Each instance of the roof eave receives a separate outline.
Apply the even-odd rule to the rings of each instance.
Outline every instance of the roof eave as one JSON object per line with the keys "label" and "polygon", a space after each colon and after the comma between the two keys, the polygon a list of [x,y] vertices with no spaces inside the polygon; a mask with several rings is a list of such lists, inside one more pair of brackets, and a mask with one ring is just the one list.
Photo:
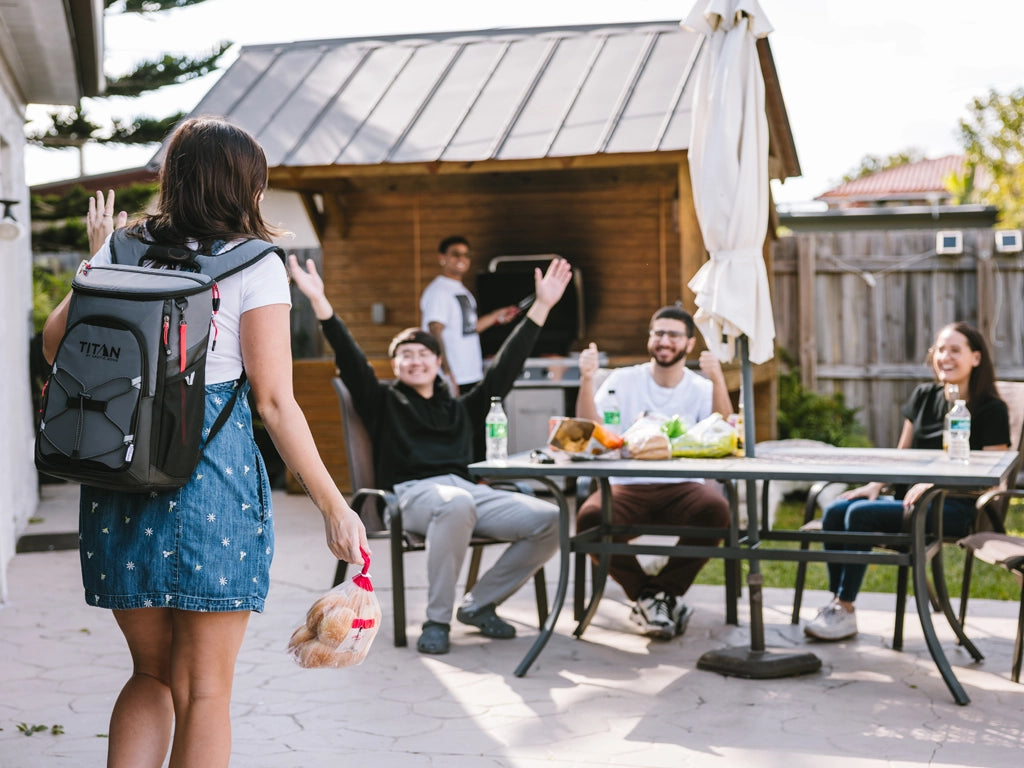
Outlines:
{"label": "roof eave", "polygon": [[757,42],[757,49],[765,85],[766,103],[765,107],[769,124],[769,156],[776,162],[770,163],[771,177],[781,180],[802,175],[795,143],[770,45],[767,38],[760,38]]}
{"label": "roof eave", "polygon": [[594,155],[497,160],[451,161],[308,166],[276,166],[270,169],[270,186],[281,188],[302,188],[308,182],[339,178],[469,174],[482,173],[506,173],[531,171],[646,166],[679,164],[686,156],[685,149],[653,152],[633,153],[605,153]]}
{"label": "roof eave", "polygon": [[68,4],[79,79],[82,96],[96,96],[104,92],[106,84],[103,68],[104,33],[102,0],[68,0]]}

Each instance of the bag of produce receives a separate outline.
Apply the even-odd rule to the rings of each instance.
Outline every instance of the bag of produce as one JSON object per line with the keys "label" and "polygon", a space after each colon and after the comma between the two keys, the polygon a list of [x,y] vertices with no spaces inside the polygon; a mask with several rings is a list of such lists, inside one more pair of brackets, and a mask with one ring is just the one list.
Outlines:
{"label": "bag of produce", "polygon": [[671,440],[671,456],[676,457],[701,458],[715,458],[733,454],[737,448],[737,431],[725,421],[719,413],[713,414]]}

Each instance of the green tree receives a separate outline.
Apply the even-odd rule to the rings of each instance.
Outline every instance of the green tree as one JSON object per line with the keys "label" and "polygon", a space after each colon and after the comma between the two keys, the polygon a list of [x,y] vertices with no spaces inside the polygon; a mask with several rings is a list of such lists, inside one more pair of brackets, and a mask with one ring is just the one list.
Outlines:
{"label": "green tree", "polygon": [[[86,105],[79,104],[76,108],[48,113],[49,125],[27,132],[27,140],[35,145],[54,150],[73,148],[78,149],[80,173],[85,176],[83,147],[89,143],[112,144],[147,144],[161,141],[184,115],[181,111],[164,117],[134,116],[128,119],[114,118],[104,124],[91,117]],[[232,43],[222,42],[207,54],[196,57],[181,55],[163,54],[137,64],[132,71],[119,76],[108,75],[105,95],[85,102],[100,101],[111,98],[131,98],[171,85],[183,83],[215,71],[221,58]],[[182,8],[200,3],[207,0],[105,0],[104,5],[107,14],[150,14]]]}
{"label": "green tree", "polygon": [[915,147],[909,147],[901,151],[884,156],[869,154],[864,156],[860,161],[857,167],[843,175],[842,182],[847,183],[884,170],[908,164],[919,162],[925,159],[923,151]]}
{"label": "green tree", "polygon": [[985,169],[991,178],[991,186],[977,190],[981,201],[999,208],[1001,224],[1012,227],[1024,227],[1024,88],[1019,88],[1004,95],[993,89],[984,96],[975,98],[968,106],[968,116],[959,123],[961,141],[967,159],[965,175],[973,176],[978,169]]}
{"label": "green tree", "polygon": [[[88,235],[83,214],[88,210],[89,199],[94,194],[81,185],[77,184],[62,195],[31,195],[31,219],[36,222],[47,222],[40,228],[34,228],[32,235],[32,249],[34,253],[68,250],[85,252],[88,248]],[[116,190],[117,208],[134,214],[142,212],[157,193],[159,185],[155,182],[137,182]]]}
{"label": "green tree", "polygon": [[35,333],[41,332],[47,318],[71,289],[71,282],[74,275],[74,270],[66,271],[55,271],[42,265],[33,265],[33,325]]}

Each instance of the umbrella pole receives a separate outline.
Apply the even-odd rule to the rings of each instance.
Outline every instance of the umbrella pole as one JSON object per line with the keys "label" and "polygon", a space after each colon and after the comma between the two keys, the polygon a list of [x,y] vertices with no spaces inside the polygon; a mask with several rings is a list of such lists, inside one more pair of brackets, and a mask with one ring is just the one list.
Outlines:
{"label": "umbrella pole", "polygon": [[[754,679],[780,678],[815,672],[821,668],[821,660],[812,653],[791,653],[766,650],[764,637],[762,579],[759,558],[751,558],[749,562],[748,586],[750,609],[751,638],[749,646],[737,646],[707,652],[700,657],[697,664],[698,669],[718,672],[722,674]],[[747,457],[754,458],[756,451],[754,433],[755,421],[751,364],[749,358],[748,338],[743,334],[737,339],[741,360],[741,396],[744,407],[744,450]],[[748,515],[748,541],[751,549],[759,548],[759,499],[756,489],[756,480],[747,480],[746,499]]]}
{"label": "umbrella pole", "polygon": [[[737,339],[741,362],[741,399],[744,409],[744,455],[751,458],[756,457],[755,421],[752,367],[749,358],[749,338],[744,334]],[[754,558],[749,561],[748,582],[748,591],[750,606],[751,636],[751,651],[761,652],[765,650],[762,589],[763,585],[763,576],[760,571],[760,561]],[[748,517],[748,529],[747,534],[749,546],[756,549],[760,544],[759,537],[760,519],[759,501],[755,479],[746,480],[746,502]]]}
{"label": "umbrella pole", "polygon": [[[750,339],[744,334],[735,340],[739,350],[739,395],[743,404],[743,455],[753,459],[757,454],[757,439],[754,434],[757,417],[754,411],[754,374],[751,359]],[[751,603],[751,651],[761,651],[765,650],[765,630],[762,591],[765,581],[761,571],[761,561],[752,557],[746,581]],[[746,538],[750,543],[751,548],[756,549],[761,546],[761,520],[757,480],[746,480]]]}

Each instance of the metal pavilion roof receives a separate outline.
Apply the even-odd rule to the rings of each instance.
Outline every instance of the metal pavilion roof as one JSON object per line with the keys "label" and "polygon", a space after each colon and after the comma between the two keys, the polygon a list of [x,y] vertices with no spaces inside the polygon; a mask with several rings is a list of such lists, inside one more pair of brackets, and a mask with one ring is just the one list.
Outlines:
{"label": "metal pavilion roof", "polygon": [[253,132],[265,149],[271,167],[466,162],[686,150],[690,135],[693,71],[701,50],[701,37],[673,21],[624,24],[493,30],[350,39],[322,40],[243,47],[237,59],[191,113],[221,115]]}

